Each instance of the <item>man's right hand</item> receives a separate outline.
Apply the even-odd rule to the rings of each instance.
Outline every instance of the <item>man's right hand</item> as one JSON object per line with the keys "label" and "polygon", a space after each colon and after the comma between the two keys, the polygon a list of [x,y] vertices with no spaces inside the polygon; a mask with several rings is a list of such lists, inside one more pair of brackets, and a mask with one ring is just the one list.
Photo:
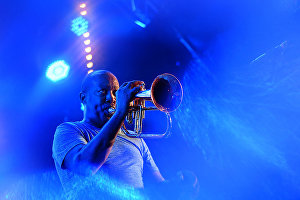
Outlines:
{"label": "man's right hand", "polygon": [[129,105],[131,101],[133,101],[137,93],[143,90],[144,86],[145,85],[143,81],[139,81],[135,80],[135,81],[126,82],[121,85],[119,89],[116,93],[116,112],[122,112],[120,113],[125,114],[127,113],[129,109]]}

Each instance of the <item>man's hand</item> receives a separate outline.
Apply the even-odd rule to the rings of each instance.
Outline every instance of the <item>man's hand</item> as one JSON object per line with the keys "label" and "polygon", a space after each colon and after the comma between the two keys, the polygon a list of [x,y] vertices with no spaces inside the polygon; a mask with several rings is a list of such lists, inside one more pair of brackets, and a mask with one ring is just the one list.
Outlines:
{"label": "man's hand", "polygon": [[131,82],[126,82],[121,85],[119,89],[116,93],[116,112],[121,112],[122,114],[126,114],[128,111],[130,102],[133,101],[137,93],[143,90],[144,86],[144,82],[142,81],[129,81]]}

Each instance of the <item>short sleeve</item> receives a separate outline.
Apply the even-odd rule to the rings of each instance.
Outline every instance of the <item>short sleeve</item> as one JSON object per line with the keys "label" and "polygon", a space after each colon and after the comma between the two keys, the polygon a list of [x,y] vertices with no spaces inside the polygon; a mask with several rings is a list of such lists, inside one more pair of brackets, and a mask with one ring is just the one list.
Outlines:
{"label": "short sleeve", "polygon": [[158,171],[159,171],[159,170],[153,159],[149,149],[147,145],[143,139],[140,140],[142,140],[143,150],[143,155],[144,165],[145,169],[151,171],[151,172]]}
{"label": "short sleeve", "polygon": [[87,144],[87,142],[80,131],[73,124],[66,122],[58,126],[55,133],[53,143],[53,148],[52,146],[53,155],[52,153],[53,159],[59,164],[60,168],[62,164],[65,157],[70,150],[76,146],[80,144]]}

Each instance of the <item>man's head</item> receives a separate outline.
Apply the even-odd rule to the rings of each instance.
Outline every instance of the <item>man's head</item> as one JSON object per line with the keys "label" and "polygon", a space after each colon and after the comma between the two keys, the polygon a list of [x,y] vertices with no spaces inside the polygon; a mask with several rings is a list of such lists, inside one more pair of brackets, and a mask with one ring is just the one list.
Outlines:
{"label": "man's head", "polygon": [[81,101],[84,105],[84,119],[91,122],[96,125],[101,127],[110,119],[111,115],[108,111],[109,108],[116,106],[116,92],[119,88],[119,84],[117,79],[111,72],[103,70],[97,70],[87,75],[82,84],[80,96]]}

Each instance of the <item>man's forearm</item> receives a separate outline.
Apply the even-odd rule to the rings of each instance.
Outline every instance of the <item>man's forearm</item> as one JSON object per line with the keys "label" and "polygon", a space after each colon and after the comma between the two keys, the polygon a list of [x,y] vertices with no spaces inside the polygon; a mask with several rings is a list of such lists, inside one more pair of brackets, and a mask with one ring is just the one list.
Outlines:
{"label": "man's forearm", "polygon": [[112,117],[102,128],[98,134],[87,144],[79,151],[77,157],[76,161],[80,163],[84,163],[90,165],[91,165],[93,173],[97,172],[97,171],[103,164],[107,158],[110,152],[113,145],[118,132],[125,118],[125,114],[117,111]]}

